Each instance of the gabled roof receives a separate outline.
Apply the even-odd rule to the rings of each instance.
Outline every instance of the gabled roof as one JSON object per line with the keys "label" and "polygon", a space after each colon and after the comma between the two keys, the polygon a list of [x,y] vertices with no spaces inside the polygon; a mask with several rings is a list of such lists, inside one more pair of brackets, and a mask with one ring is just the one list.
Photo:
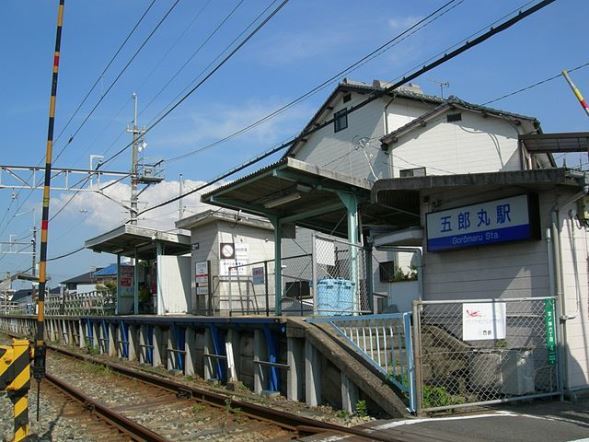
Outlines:
{"label": "gabled roof", "polygon": [[13,293],[11,301],[14,302],[18,302],[22,300],[24,300],[28,297],[32,297],[32,289],[20,289]]}
{"label": "gabled roof", "polygon": [[[109,277],[113,276],[116,277],[117,275],[117,263],[113,263],[95,272],[94,275],[96,277]],[[128,266],[132,266],[131,264],[127,264],[121,263],[121,267]]]}
{"label": "gabled roof", "polygon": [[250,214],[245,215],[236,210],[222,209],[215,210],[209,210],[197,213],[188,217],[178,220],[175,224],[177,228],[191,230],[195,228],[204,226],[213,222],[222,221],[234,224],[246,225],[252,227],[260,228],[268,230],[273,230],[273,226],[267,219]]}
{"label": "gabled roof", "polygon": [[380,140],[384,146],[394,143],[402,136],[420,127],[422,127],[435,118],[447,112],[458,109],[477,112],[486,115],[490,115],[511,120],[517,122],[521,120],[530,120],[539,128],[539,123],[536,119],[513,113],[498,110],[475,104],[469,103],[454,96],[450,96],[440,104],[430,111],[400,127],[390,133],[383,136]]}
{"label": "gabled roof", "polygon": [[[69,279],[61,282],[61,284],[93,284],[96,282],[95,275],[96,271],[91,271],[76,276]],[[102,269],[98,268],[97,271]]]}
{"label": "gabled roof", "polygon": [[[391,98],[398,98],[412,100],[424,104],[432,105],[436,107],[447,104],[461,107],[465,109],[476,111],[505,118],[520,120],[527,120],[539,128],[540,124],[536,118],[515,113],[500,110],[464,101],[455,96],[451,96],[447,99],[421,93],[416,91],[410,86],[403,86],[391,92],[386,92],[384,96]],[[338,94],[348,92],[354,92],[362,94],[383,94],[386,89],[392,85],[388,83],[375,80],[372,85],[360,82],[345,80],[339,84],[305,127],[299,136],[310,131],[319,124],[319,121],[324,112],[332,106],[332,103]],[[284,156],[292,156],[298,149],[301,144],[301,140],[289,148]]]}

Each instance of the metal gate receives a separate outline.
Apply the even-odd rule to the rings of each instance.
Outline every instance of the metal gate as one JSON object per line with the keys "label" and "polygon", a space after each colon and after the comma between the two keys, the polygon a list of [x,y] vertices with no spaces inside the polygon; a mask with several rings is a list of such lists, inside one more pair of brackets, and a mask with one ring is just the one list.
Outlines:
{"label": "metal gate", "polygon": [[551,297],[532,298],[454,300],[442,301],[415,301],[414,306],[414,323],[417,405],[418,411],[431,411],[520,400],[560,394],[555,317],[555,299]]}

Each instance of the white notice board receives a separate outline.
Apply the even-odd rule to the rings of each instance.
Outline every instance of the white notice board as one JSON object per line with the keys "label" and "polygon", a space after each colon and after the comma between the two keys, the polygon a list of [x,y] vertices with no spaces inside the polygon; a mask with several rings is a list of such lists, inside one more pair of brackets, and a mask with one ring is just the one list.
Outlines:
{"label": "white notice board", "polygon": [[502,302],[494,303],[463,303],[463,340],[468,341],[498,339],[505,339],[506,335],[506,303]]}

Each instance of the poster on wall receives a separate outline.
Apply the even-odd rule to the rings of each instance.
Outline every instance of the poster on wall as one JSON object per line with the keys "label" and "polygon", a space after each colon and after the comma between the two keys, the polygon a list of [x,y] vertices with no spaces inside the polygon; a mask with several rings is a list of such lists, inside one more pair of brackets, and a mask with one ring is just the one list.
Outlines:
{"label": "poster on wall", "polygon": [[204,295],[208,294],[208,264],[205,260],[204,262],[197,262],[195,265],[195,275],[196,291],[197,295]]}
{"label": "poster on wall", "polygon": [[[249,252],[249,247],[247,243],[238,242],[240,243],[220,243],[223,245],[231,244],[231,250],[228,249],[224,252],[232,252],[230,253],[224,253],[222,246],[221,249],[220,270],[220,275],[228,276],[230,268],[237,267],[237,269],[231,269],[231,275],[234,276],[238,275],[243,276],[247,274],[248,270],[245,266],[248,264]],[[226,256],[233,256],[233,258],[226,258]]]}
{"label": "poster on wall", "polygon": [[329,241],[318,238],[315,239],[315,244],[317,259],[317,263],[321,265],[331,266],[335,266],[335,244],[333,241]]}
{"label": "poster on wall", "polygon": [[506,303],[502,302],[496,303],[464,303],[462,307],[463,339],[465,341],[505,339],[506,335]]}
{"label": "poster on wall", "polygon": [[265,282],[265,271],[264,267],[255,267],[253,268],[252,269],[252,282],[254,285],[258,285],[266,283]]}
{"label": "poster on wall", "polygon": [[133,287],[134,267],[132,266],[121,266],[120,269],[120,282],[119,284],[122,289],[128,289]]}

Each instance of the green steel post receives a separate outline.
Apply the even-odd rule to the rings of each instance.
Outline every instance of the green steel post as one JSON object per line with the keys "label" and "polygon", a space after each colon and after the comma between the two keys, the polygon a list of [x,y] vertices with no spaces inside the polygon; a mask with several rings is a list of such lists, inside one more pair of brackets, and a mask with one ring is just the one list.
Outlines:
{"label": "green steel post", "polygon": [[358,229],[359,225],[358,216],[358,200],[355,194],[344,192],[337,192],[338,196],[344,205],[347,211],[348,242],[352,244],[350,252],[350,270],[352,282],[354,285],[356,291],[356,295],[354,298],[354,305],[353,309],[356,315],[360,307],[359,298],[360,289],[359,284],[357,248],[358,242]]}
{"label": "green steel post", "polygon": [[282,229],[279,218],[274,218],[271,220],[274,227],[275,256],[275,315],[280,316],[282,312],[281,306],[282,294],[282,256],[281,249]]}

